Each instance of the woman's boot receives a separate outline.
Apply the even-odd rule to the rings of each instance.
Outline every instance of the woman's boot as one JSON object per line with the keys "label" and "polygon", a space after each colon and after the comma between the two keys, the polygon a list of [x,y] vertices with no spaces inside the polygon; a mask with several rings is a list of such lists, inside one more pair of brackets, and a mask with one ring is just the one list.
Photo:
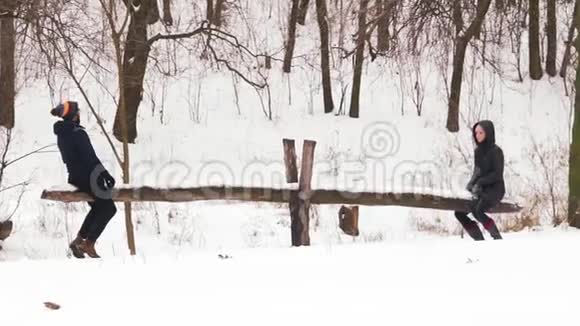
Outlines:
{"label": "woman's boot", "polygon": [[485,229],[487,230],[494,240],[500,240],[503,238],[502,237],[498,228],[497,227],[496,223],[492,220],[491,219],[485,224],[484,225]]}
{"label": "woman's boot", "polygon": [[472,222],[465,225],[463,225],[465,230],[470,236],[472,238],[476,241],[480,241],[484,240],[483,234],[482,233],[476,222]]}
{"label": "woman's boot", "polygon": [[479,241],[484,240],[484,239],[483,235],[476,222],[470,219],[467,215],[467,213],[463,212],[455,211],[455,216],[460,223],[469,235],[472,238],[477,241]]}

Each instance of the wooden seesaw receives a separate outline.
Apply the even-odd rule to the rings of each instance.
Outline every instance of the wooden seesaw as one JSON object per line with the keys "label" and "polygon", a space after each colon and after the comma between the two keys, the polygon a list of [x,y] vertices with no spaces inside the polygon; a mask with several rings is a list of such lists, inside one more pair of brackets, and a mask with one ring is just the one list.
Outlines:
{"label": "wooden seesaw", "polygon": [[[384,192],[362,192],[328,189],[311,189],[311,183],[315,141],[304,140],[300,179],[298,177],[294,140],[284,139],[284,158],[286,170],[286,179],[288,183],[293,184],[298,183],[298,187],[277,188],[261,187],[227,186],[210,186],[164,189],[149,187],[121,188],[113,190],[112,200],[122,202],[139,202],[143,201],[168,202],[218,201],[289,203],[291,222],[292,246],[310,245],[309,230],[309,210],[310,204],[331,204],[377,206],[397,206],[434,209],[452,211],[469,211],[470,198],[459,198],[432,194]],[[91,196],[78,191],[67,189],[52,189],[43,191],[41,199],[68,202],[89,201]],[[358,206],[348,207],[343,206],[339,212],[339,217],[341,229],[351,235],[358,235]],[[493,213],[511,213],[519,211],[523,208],[514,203],[504,201],[489,211]]]}

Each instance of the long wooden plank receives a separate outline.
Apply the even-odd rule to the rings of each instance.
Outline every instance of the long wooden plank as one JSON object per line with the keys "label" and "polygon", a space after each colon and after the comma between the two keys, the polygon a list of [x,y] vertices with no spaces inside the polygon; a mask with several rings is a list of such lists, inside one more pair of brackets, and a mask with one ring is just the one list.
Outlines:
{"label": "long wooden plank", "polygon": [[[113,194],[113,200],[121,202],[125,201],[182,202],[219,200],[234,201],[265,202],[288,203],[291,194],[299,194],[297,189],[279,188],[228,186],[206,186],[204,187],[161,189],[147,187],[124,189],[114,189]],[[334,204],[376,206],[398,206],[457,211],[468,210],[469,199],[463,198],[456,198],[427,194],[384,192],[386,193],[366,192],[359,192],[319,189],[312,189],[310,201],[313,204]],[[44,190],[41,196],[42,199],[65,202],[90,201],[89,195],[77,191],[63,190]],[[502,213],[517,212],[522,208],[516,204],[508,202],[502,202],[491,210],[491,212]]]}

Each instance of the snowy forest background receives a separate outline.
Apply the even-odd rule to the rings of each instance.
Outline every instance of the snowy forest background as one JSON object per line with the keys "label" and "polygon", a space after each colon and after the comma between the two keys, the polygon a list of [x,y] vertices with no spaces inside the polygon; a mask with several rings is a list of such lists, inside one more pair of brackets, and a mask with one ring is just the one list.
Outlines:
{"label": "snowy forest background", "polygon": [[[213,184],[268,186],[284,185],[281,138],[317,140],[313,187],[358,190],[403,190],[421,193],[443,192],[462,195],[472,167],[473,144],[469,127],[482,118],[496,122],[496,136],[506,155],[507,198],[525,206],[521,213],[496,215],[503,232],[580,227],[578,200],[580,193],[580,130],[575,116],[577,67],[575,2],[567,0],[311,0],[169,0],[29,1],[5,0],[0,2],[0,194],[0,220],[13,220],[15,230],[0,252],[0,259],[65,257],[67,247],[89,206],[82,204],[65,204],[39,200],[41,191],[67,182],[65,168],[56,149],[49,110],[65,99],[79,101],[82,112],[81,119],[108,170],[118,179],[135,186],[176,187]],[[286,205],[219,203],[134,203],[131,208],[139,255],[211,248],[284,247],[290,244],[289,213]],[[449,212],[395,207],[361,207],[360,236],[357,240],[340,232],[336,218],[337,206],[313,207],[312,239],[314,244],[386,241],[418,237],[460,235],[460,227]],[[107,255],[126,255],[125,220],[121,208],[99,243]]]}

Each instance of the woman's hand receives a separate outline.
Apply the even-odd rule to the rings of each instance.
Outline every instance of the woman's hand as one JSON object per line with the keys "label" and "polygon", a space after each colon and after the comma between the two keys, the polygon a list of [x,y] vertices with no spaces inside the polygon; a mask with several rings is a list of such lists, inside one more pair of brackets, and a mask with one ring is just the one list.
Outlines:
{"label": "woman's hand", "polygon": [[479,197],[481,194],[481,190],[482,190],[480,185],[476,183],[477,184],[473,185],[471,191],[470,191],[475,198],[479,198]]}
{"label": "woman's hand", "polygon": [[466,190],[470,192],[472,192],[474,186],[476,182],[477,182],[481,175],[481,171],[479,167],[475,166],[474,165],[474,169],[473,174],[466,187]]}

